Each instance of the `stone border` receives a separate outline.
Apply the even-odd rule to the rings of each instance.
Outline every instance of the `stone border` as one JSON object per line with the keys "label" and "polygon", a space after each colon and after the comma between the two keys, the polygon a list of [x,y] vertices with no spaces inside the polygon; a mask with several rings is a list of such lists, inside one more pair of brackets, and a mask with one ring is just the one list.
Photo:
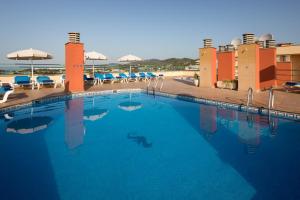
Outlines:
{"label": "stone border", "polygon": [[[0,109],[0,115],[7,112],[11,112],[23,108],[29,107],[33,105],[49,103],[81,97],[108,94],[121,93],[125,93],[132,92],[139,93],[141,92],[147,94],[147,91],[142,89],[120,89],[116,90],[106,90],[102,91],[84,92],[59,96],[43,98],[31,101],[31,102]],[[252,107],[251,105],[248,109],[246,105],[240,104],[229,103],[220,101],[206,99],[194,97],[179,95],[172,94],[160,92],[155,92],[155,95],[172,98],[201,104],[210,105],[231,109],[239,111],[247,112],[255,114],[259,114],[267,116],[269,115],[268,109],[264,108]],[[276,110],[270,110],[270,116],[282,118],[292,120],[300,121],[300,114],[284,112]]]}
{"label": "stone border", "polygon": [[[247,109],[247,106],[243,104],[227,103],[227,102],[212,100],[194,97],[185,96],[181,95],[176,95],[167,93],[159,92],[155,92],[155,95],[173,98],[186,101],[198,103],[208,105],[218,106],[219,107],[233,109],[238,111],[247,112],[255,114],[259,114],[267,116],[269,115],[269,113],[268,109],[261,107],[261,108],[250,106]],[[270,110],[270,116],[275,117],[277,117],[291,120],[300,121],[300,114],[284,112],[276,110]]]}

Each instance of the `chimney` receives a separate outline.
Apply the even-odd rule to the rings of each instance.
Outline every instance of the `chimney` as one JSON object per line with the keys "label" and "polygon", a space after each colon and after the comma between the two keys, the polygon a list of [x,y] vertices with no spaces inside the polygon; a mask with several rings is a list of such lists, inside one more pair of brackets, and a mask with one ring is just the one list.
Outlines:
{"label": "chimney", "polygon": [[219,52],[223,52],[227,49],[226,48],[225,46],[219,46]]}
{"label": "chimney", "polygon": [[72,32],[68,33],[69,38],[69,42],[74,43],[80,43],[80,33],[76,32]]}
{"label": "chimney", "polygon": [[275,48],[276,47],[276,43],[275,40],[266,40],[266,48]]}
{"label": "chimney", "polygon": [[202,40],[204,41],[204,48],[208,48],[212,47],[212,39],[206,39]]}
{"label": "chimney", "polygon": [[264,41],[257,41],[256,44],[258,44],[260,48],[264,48]]}
{"label": "chimney", "polygon": [[243,35],[243,44],[253,44],[254,42],[254,34],[250,33],[246,33],[244,34]]}
{"label": "chimney", "polygon": [[229,52],[234,51],[234,46],[230,44],[229,44],[227,45],[226,46],[226,51],[231,51]]}

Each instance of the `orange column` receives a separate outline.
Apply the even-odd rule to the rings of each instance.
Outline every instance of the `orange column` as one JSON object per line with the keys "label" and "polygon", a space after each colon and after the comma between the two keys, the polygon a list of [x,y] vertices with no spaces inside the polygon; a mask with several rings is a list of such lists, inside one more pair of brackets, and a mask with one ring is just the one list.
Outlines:
{"label": "orange column", "polygon": [[66,79],[65,81],[66,87],[65,87],[67,92],[80,92],[84,91],[84,82],[83,78],[84,72],[84,47],[83,43],[74,43],[70,42],[65,44],[65,61],[66,75]]}
{"label": "orange column", "polygon": [[232,51],[228,52],[219,52],[217,53],[218,65],[218,81],[230,80],[234,80],[235,78],[235,57],[234,52],[230,52]]}
{"label": "orange column", "polygon": [[267,89],[273,86],[276,86],[276,71],[275,73],[276,67],[276,48],[260,48],[259,51],[259,59],[260,75],[259,79],[260,85],[260,90]]}
{"label": "orange column", "polygon": [[259,46],[256,44],[243,44],[238,47],[238,90],[245,91],[247,91],[250,87],[257,92],[260,88],[259,79],[260,81],[259,52]]}
{"label": "orange column", "polygon": [[216,81],[216,49],[212,47],[207,47],[209,48],[200,48],[200,86],[203,87],[215,87]]}

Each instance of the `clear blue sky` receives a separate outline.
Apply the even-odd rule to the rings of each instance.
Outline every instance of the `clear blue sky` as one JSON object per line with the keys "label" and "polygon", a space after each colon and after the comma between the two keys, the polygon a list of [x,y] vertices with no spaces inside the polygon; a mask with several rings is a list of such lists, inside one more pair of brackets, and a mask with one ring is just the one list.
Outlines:
{"label": "clear blue sky", "polygon": [[214,39],[214,46],[221,44],[227,44],[232,38],[241,36],[245,32],[252,32],[258,35],[269,32],[273,33],[277,42],[291,42],[300,43],[300,28],[299,24],[300,14],[300,0],[288,0],[282,1],[274,0],[248,1],[228,0],[224,1],[178,0],[80,0],[50,0],[46,1],[36,0],[2,0],[0,7],[0,62],[10,62],[4,57],[9,52],[30,47],[47,51],[53,54],[55,59],[50,63],[64,63],[64,44],[67,40],[67,32],[81,32],[81,40],[85,45],[85,51],[95,50],[106,55],[113,61],[119,57],[131,53],[146,59],[153,58],[185,57],[194,58],[198,57],[198,48],[202,46],[202,39],[208,37]]}

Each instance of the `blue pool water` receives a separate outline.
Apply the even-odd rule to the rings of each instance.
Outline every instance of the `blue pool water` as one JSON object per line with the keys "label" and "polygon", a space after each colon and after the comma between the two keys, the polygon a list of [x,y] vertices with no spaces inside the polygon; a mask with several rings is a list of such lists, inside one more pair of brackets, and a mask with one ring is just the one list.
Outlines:
{"label": "blue pool water", "polygon": [[300,199],[300,123],[283,119],[273,118],[269,121],[267,117],[235,111],[213,106],[205,105],[168,98],[148,96],[142,93],[123,93],[79,98],[46,104],[38,104],[33,107],[21,109],[1,116],[0,123],[0,199],[107,199],[140,199],[145,200],[161,199],[165,200],[202,199]]}

